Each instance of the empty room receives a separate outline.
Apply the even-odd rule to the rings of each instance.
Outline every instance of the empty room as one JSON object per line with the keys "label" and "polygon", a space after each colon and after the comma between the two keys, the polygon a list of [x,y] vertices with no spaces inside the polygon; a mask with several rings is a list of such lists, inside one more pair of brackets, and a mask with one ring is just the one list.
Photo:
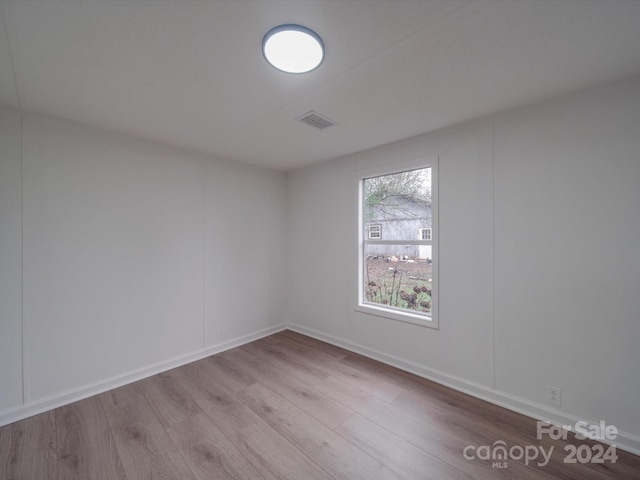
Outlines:
{"label": "empty room", "polygon": [[640,0],[0,0],[0,479],[298,479],[533,479],[639,479],[640,471]]}

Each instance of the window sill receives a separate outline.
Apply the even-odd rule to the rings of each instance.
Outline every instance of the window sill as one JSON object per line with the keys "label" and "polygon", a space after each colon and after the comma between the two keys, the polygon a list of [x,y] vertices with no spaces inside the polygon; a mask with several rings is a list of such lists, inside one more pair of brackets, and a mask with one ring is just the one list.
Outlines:
{"label": "window sill", "polygon": [[421,315],[388,308],[381,307],[371,304],[358,304],[354,310],[365,314],[373,315],[415,325],[434,329],[438,329],[438,324],[436,320]]}

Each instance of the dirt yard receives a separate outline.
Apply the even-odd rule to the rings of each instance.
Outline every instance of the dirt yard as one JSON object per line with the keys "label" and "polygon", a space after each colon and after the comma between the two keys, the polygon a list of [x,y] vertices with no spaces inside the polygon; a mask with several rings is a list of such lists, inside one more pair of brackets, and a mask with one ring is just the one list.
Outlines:
{"label": "dirt yard", "polygon": [[432,270],[431,264],[423,260],[399,260],[395,263],[388,258],[374,258],[365,260],[365,282],[367,299],[372,302],[425,312],[429,312],[431,308]]}

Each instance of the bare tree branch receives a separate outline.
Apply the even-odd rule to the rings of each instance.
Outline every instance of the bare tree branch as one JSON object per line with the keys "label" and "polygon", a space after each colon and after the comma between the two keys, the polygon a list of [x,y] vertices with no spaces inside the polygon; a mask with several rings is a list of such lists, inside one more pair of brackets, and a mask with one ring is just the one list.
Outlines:
{"label": "bare tree branch", "polygon": [[364,185],[365,219],[378,218],[397,218],[402,216],[415,217],[415,210],[408,208],[408,202],[420,203],[427,205],[431,203],[431,168],[426,168],[370,178],[365,180]]}

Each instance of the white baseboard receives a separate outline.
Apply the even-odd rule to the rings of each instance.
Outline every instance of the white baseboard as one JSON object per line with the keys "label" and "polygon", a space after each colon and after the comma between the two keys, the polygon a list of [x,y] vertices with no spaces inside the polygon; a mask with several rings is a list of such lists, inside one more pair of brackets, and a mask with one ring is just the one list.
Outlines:
{"label": "white baseboard", "polygon": [[[598,425],[598,422],[577,417],[519,397],[436,370],[424,366],[411,361],[370,348],[347,340],[296,324],[289,324],[288,329],[379,361],[416,375],[481,399],[524,415],[559,426],[568,425],[574,425],[579,421],[585,421],[590,425]],[[619,430],[615,442],[608,442],[620,449],[636,455],[640,455],[640,436]]]}
{"label": "white baseboard", "polygon": [[5,410],[0,412],[0,427],[31,416],[51,410],[130,383],[201,359],[248,343],[288,328],[284,323],[271,327],[193,352],[183,355],[104,380],[56,394],[51,396]]}

